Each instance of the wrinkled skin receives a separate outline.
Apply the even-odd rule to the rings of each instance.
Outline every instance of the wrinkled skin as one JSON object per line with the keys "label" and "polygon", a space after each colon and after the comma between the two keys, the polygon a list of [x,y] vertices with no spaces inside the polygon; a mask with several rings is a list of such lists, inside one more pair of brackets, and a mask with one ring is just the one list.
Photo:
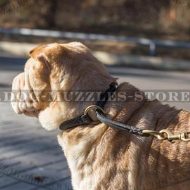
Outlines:
{"label": "wrinkled skin", "polygon": [[[73,188],[76,190],[113,190],[155,190],[159,189],[168,190],[188,190],[190,185],[190,158],[190,142],[176,141],[172,143],[166,140],[161,141],[151,138],[138,137],[125,132],[113,129],[103,124],[96,125],[92,124],[84,127],[79,126],[73,129],[62,131],[58,136],[58,141],[63,149],[71,171]],[[77,91],[79,90],[104,91],[108,88],[110,83],[117,80],[110,76],[102,64],[94,58],[89,49],[80,43],[73,42],[65,44],[51,44],[38,46],[30,52],[30,57],[26,63],[24,72],[15,77],[12,88],[17,94],[12,103],[13,108],[16,113],[37,117],[44,128],[48,130],[57,129],[62,122],[75,117],[83,113],[84,109],[95,102],[77,102],[65,101],[63,98],[63,92]],[[166,105],[162,105],[157,101],[132,101],[127,99],[125,102],[108,102],[104,108],[111,118],[143,129],[161,130],[166,128],[172,132],[179,132],[190,131],[190,113],[183,110],[177,110]],[[138,90],[128,83],[124,83],[119,85],[117,92],[134,92]],[[24,101],[20,101],[21,95],[25,89],[29,94]],[[49,94],[49,92],[54,92],[56,96]]]}

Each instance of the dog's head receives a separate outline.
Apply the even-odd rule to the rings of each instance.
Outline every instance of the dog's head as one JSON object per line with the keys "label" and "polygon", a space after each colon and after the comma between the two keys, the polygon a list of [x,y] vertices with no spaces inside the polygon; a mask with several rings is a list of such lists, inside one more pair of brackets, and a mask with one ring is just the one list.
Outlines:
{"label": "dog's head", "polygon": [[[25,65],[24,72],[15,77],[12,87],[14,99],[13,99],[12,106],[15,112],[19,114],[23,113],[30,116],[34,116],[38,117],[43,127],[50,129],[57,128],[60,123],[77,113],[75,109],[82,110],[76,106],[80,104],[74,103],[64,102],[61,92],[85,90],[105,90],[111,82],[115,80],[108,73],[102,64],[93,56],[88,48],[79,42],[74,42],[70,43],[62,44],[55,43],[44,45],[40,45],[32,50],[30,52],[30,57]],[[59,101],[55,101],[54,93],[51,92],[56,92],[56,99],[59,95]]]}

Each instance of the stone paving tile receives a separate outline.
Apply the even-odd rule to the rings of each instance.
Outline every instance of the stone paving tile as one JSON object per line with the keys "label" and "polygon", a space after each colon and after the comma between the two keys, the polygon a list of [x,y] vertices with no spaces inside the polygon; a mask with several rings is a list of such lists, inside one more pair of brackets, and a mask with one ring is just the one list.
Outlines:
{"label": "stone paving tile", "polygon": [[[17,156],[5,159],[9,162],[11,161],[15,162],[19,162],[20,160],[21,164],[19,165],[23,165],[23,168],[30,168],[36,166],[38,166],[50,163],[50,164],[62,160],[64,161],[64,157],[63,154],[59,153],[60,154],[56,154],[57,152],[57,150],[53,150],[49,149],[50,150],[45,150],[43,151],[39,150],[39,152],[31,152],[30,154],[26,154],[19,156]],[[17,167],[16,165],[15,167]],[[13,166],[12,168],[14,168]]]}
{"label": "stone paving tile", "polygon": [[20,156],[32,153],[35,153],[36,152],[49,150],[57,148],[56,146],[52,145],[47,145],[47,146],[39,144],[40,145],[36,146],[29,144],[27,148],[26,149],[27,144],[26,142],[25,147],[23,146],[19,149],[20,148],[15,149],[17,148],[14,149],[14,147],[12,148],[0,148],[1,155],[2,153],[1,159],[8,159],[13,157]]}
{"label": "stone paving tile", "polygon": [[[61,166],[61,170],[58,170],[54,168],[54,164],[49,165],[49,167],[44,166],[43,168],[43,166],[29,170],[24,172],[20,172],[20,175],[35,176],[39,176],[43,177],[44,181],[43,180],[43,184],[55,183],[53,182],[58,181],[62,179],[63,179],[63,180],[70,177],[70,173],[68,169],[67,168],[63,168],[63,166],[60,165],[63,163],[59,163],[60,167]],[[51,177],[51,178],[49,177],[50,175]],[[59,172],[59,176],[58,174]],[[52,174],[49,174],[50,173]]]}
{"label": "stone paving tile", "polygon": [[52,190],[72,190],[71,183],[71,179],[70,178],[66,178],[68,179],[61,180],[58,182],[51,185],[48,185],[48,188]]}
{"label": "stone paving tile", "polygon": [[9,177],[7,176],[0,176],[0,189],[8,185],[14,184],[17,183],[17,180]]}
{"label": "stone paving tile", "polygon": [[22,182],[18,182],[20,183],[10,185],[0,189],[3,190],[31,190],[37,187],[34,186],[36,185],[27,184]]}
{"label": "stone paving tile", "polygon": [[[0,147],[0,151],[1,153],[9,151],[14,151],[18,150],[23,152],[24,151],[29,151],[26,148],[26,144],[28,148],[29,146],[29,149],[37,147],[44,146],[44,145],[44,143],[47,148],[49,147],[49,148],[51,147],[52,149],[53,146],[57,148],[57,143],[53,142],[56,140],[52,141],[51,139],[47,139],[46,137],[42,138],[43,137],[39,138],[35,139],[35,138],[29,141],[24,142],[26,143],[18,144],[14,144],[14,147],[13,144],[2,144],[4,145]],[[41,145],[42,143],[43,145]]]}

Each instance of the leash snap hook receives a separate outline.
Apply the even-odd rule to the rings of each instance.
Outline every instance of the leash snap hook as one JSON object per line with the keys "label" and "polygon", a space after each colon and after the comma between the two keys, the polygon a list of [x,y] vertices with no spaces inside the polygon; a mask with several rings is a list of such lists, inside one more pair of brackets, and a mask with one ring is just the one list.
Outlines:
{"label": "leash snap hook", "polygon": [[190,132],[184,132],[186,133],[181,133],[181,140],[187,142],[185,141],[190,141]]}
{"label": "leash snap hook", "polygon": [[159,132],[166,136],[166,139],[170,141],[177,140],[186,141],[184,142],[189,141],[190,141],[190,132],[186,132],[182,133],[173,134],[167,130],[165,129],[164,129]]}
{"label": "leash snap hook", "polygon": [[155,137],[160,140],[162,140],[166,139],[166,136],[162,133],[152,130],[143,130],[142,132],[144,136],[151,136]]}

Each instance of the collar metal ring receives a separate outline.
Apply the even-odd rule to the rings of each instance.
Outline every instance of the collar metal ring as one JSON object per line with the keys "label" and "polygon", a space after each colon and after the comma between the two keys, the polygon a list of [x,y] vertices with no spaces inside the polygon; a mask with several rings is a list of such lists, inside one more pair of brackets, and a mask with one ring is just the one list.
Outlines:
{"label": "collar metal ring", "polygon": [[98,121],[99,121],[97,117],[96,111],[102,111],[100,112],[105,113],[103,109],[100,107],[96,105],[91,105],[89,106],[85,109],[84,114],[89,116],[92,120],[97,122]]}

